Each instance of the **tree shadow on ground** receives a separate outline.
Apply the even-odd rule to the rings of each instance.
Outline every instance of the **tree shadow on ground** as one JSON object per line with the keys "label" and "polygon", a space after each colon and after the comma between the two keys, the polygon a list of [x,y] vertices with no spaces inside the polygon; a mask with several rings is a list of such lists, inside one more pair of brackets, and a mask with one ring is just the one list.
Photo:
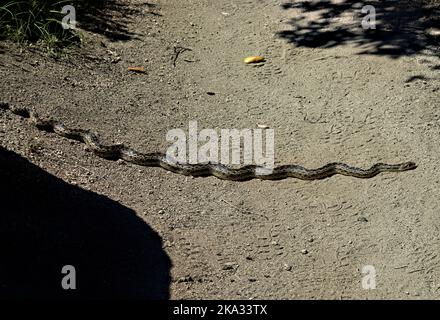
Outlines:
{"label": "tree shadow on ground", "polygon": [[[75,299],[127,298],[142,299],[169,299],[170,272],[171,262],[163,249],[159,235],[153,230],[130,209],[106,197],[69,184],[48,173],[16,154],[0,147],[0,298]],[[62,290],[61,281],[67,275],[61,273],[64,265],[73,265],[76,271],[76,290]]]}
{"label": "tree shadow on ground", "polygon": [[78,22],[81,28],[96,33],[106,36],[109,40],[116,41],[120,40],[124,41],[139,37],[140,35],[129,30],[129,25],[133,16],[145,16],[149,15],[160,16],[160,14],[155,11],[157,5],[146,2],[134,4],[128,4],[119,0],[98,0],[94,1],[90,0],[77,0],[78,4],[78,8],[76,13]]}
{"label": "tree shadow on ground", "polygon": [[[338,2],[332,1],[292,1],[281,5],[284,10],[299,9],[300,15],[291,19],[289,23],[294,29],[279,32],[278,36],[299,47],[324,48],[329,48],[345,44],[352,44],[360,48],[362,54],[369,54],[384,55],[396,58],[406,55],[416,54],[427,48],[435,48],[438,44],[438,39],[431,36],[428,31],[432,28],[440,28],[440,16],[439,5],[429,5],[421,0],[412,1],[404,0],[372,0],[364,2],[358,1],[343,0]],[[362,29],[362,19],[372,12],[362,12],[362,8],[368,5],[374,6],[376,13],[376,29]],[[315,15],[312,19],[304,19],[307,14]],[[439,55],[438,49],[433,51],[433,55]]]}

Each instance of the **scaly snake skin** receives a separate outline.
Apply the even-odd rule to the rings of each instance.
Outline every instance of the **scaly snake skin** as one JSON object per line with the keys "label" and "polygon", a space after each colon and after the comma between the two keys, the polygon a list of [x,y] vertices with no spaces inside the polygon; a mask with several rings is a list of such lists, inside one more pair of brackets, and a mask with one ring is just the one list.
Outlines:
{"label": "scaly snake skin", "polygon": [[96,155],[103,158],[113,160],[121,159],[127,162],[143,166],[156,167],[160,167],[166,170],[176,173],[189,176],[209,176],[211,175],[224,180],[243,181],[254,179],[271,180],[278,180],[290,177],[305,180],[312,180],[323,179],[338,174],[360,178],[371,178],[382,172],[400,172],[414,169],[418,166],[412,162],[407,162],[393,165],[381,163],[377,163],[368,169],[363,169],[350,166],[344,163],[330,163],[320,168],[314,169],[307,169],[298,165],[286,165],[275,167],[268,172],[266,168],[254,165],[248,165],[235,169],[219,163],[212,163],[194,164],[180,163],[169,158],[163,153],[141,153],[122,144],[105,146],[101,144],[96,134],[88,130],[66,128],[63,124],[53,120],[42,120],[35,111],[24,108],[12,106],[8,103],[4,102],[0,102],[0,109],[9,110],[13,113],[22,117],[30,119],[30,122],[40,130],[55,133],[66,138],[76,140],[85,143],[89,149]]}

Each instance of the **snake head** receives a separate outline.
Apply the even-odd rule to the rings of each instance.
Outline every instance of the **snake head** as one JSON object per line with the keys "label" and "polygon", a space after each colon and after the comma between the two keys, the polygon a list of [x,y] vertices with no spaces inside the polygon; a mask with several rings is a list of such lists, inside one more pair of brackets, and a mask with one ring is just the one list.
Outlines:
{"label": "snake head", "polygon": [[412,170],[416,168],[417,168],[417,167],[416,163],[412,162],[406,162],[401,165],[401,170],[404,171],[408,170]]}

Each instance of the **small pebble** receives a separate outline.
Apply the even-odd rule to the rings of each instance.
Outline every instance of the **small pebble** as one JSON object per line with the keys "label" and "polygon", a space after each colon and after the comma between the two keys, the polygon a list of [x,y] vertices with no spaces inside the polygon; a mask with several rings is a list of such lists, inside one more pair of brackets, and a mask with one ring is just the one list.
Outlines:
{"label": "small pebble", "polygon": [[234,269],[234,263],[230,262],[228,262],[223,265],[222,270],[230,270]]}
{"label": "small pebble", "polygon": [[179,284],[180,283],[187,282],[193,282],[194,280],[191,276],[187,275],[189,276],[185,276],[178,279]]}
{"label": "small pebble", "polygon": [[284,270],[287,271],[291,271],[292,270],[292,266],[289,265],[285,263],[283,267]]}

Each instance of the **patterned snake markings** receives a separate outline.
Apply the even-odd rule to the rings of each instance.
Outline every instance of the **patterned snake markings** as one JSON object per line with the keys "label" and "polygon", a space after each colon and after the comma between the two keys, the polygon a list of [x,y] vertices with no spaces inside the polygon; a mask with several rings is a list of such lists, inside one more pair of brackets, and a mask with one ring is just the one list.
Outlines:
{"label": "patterned snake markings", "polygon": [[176,161],[165,154],[157,152],[149,153],[141,153],[123,144],[111,145],[105,145],[101,144],[96,134],[88,130],[68,128],[63,124],[54,120],[45,120],[40,118],[36,112],[27,108],[16,107],[4,102],[0,102],[0,109],[7,110],[24,118],[28,118],[33,125],[40,130],[55,133],[63,137],[83,142],[96,155],[102,158],[113,160],[121,159],[127,162],[148,167],[159,167],[172,172],[188,176],[214,176],[221,179],[236,181],[245,181],[254,179],[271,180],[279,180],[287,178],[295,178],[305,180],[314,180],[327,178],[337,174],[361,178],[371,178],[383,172],[401,172],[415,169],[417,165],[413,162],[408,162],[397,164],[376,163],[368,169],[363,169],[351,166],[344,163],[331,163],[316,169],[308,169],[298,165],[282,165],[269,170],[263,167],[254,165],[248,165],[237,168],[231,168],[223,164],[215,163],[188,164]]}

